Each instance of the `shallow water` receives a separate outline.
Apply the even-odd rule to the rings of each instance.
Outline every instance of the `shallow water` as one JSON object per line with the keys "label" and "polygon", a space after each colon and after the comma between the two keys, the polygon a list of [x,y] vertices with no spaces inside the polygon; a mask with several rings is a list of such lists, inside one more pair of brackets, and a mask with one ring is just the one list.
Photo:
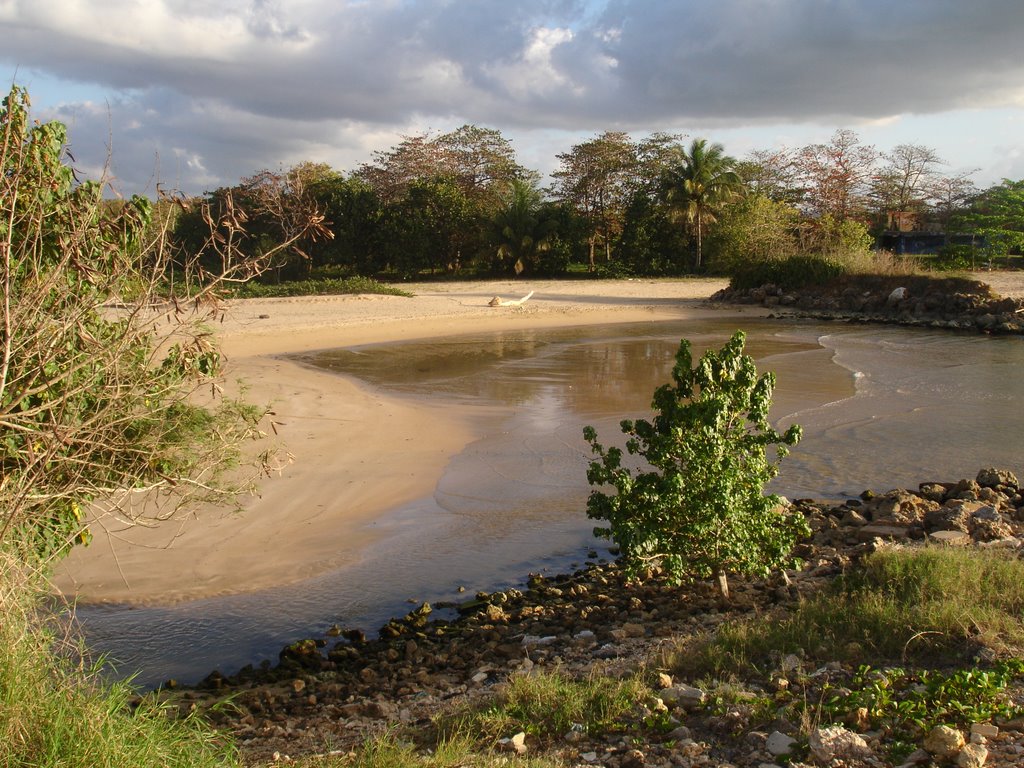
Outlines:
{"label": "shallow water", "polygon": [[[520,582],[530,570],[560,571],[605,548],[589,534],[594,523],[585,517],[587,449],[581,427],[592,424],[605,444],[619,442],[618,420],[648,416],[652,391],[668,379],[680,337],[693,341],[695,359],[705,348],[720,346],[735,329],[731,322],[704,320],[478,335],[426,343],[379,345],[307,355],[302,361],[336,370],[396,395],[431,403],[461,403],[484,435],[452,459],[433,496],[399,508],[374,525],[382,535],[357,564],[290,587],[163,608],[82,607],[78,613],[92,647],[119,660],[121,670],[140,670],[139,684],[152,685],[170,677],[193,682],[214,668],[230,673],[246,663],[276,658],[278,649],[297,638],[321,635],[333,623],[373,630],[391,616],[407,612],[412,601],[458,600],[457,587],[492,590]],[[750,354],[779,380],[771,416],[781,428],[795,421],[804,427],[804,438],[784,463],[772,490],[795,497],[849,497],[867,488],[882,491],[933,479],[956,480],[989,465],[1021,470],[1024,424],[1024,341],[880,327],[744,320]]]}

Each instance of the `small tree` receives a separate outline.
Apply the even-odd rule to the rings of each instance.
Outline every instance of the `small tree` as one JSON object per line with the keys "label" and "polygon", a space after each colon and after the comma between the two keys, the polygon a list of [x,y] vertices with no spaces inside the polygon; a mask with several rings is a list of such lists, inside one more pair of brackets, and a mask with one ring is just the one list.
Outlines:
{"label": "small tree", "polygon": [[[320,225],[322,217],[312,215],[278,246],[250,258],[238,248],[244,215],[229,204],[216,221],[207,207],[200,210],[209,232],[199,252],[174,257],[164,235],[171,216],[153,222],[151,201],[140,196],[124,202],[105,200],[101,182],[78,182],[66,160],[67,133],[63,124],[30,121],[28,93],[15,86],[0,105],[0,547],[11,547],[26,557],[55,558],[88,537],[88,514],[135,522],[167,519],[192,502],[229,499],[247,487],[249,478],[227,473],[243,457],[242,442],[259,436],[264,409],[217,395],[221,359],[204,321],[217,318],[217,287],[243,281],[267,268],[277,253]],[[254,456],[257,469],[271,469],[271,455]]]}
{"label": "small tree", "polygon": [[689,341],[681,341],[672,375],[674,381],[655,390],[652,406],[657,413],[653,421],[621,421],[627,453],[645,458],[651,469],[635,473],[622,465],[622,449],[599,445],[594,427],[585,427],[584,436],[599,459],[590,464],[587,475],[590,485],[615,487],[615,495],[592,490],[587,505],[588,517],[607,521],[609,526],[595,528],[596,535],[615,540],[629,573],[636,575],[651,565],[660,565],[674,581],[715,576],[723,598],[728,599],[728,574],[763,574],[785,563],[796,540],[810,533],[803,516],[785,511],[779,496],[763,494],[764,485],[777,474],[777,463],[769,460],[767,450],[774,445],[780,461],[801,436],[800,426],[793,425],[782,435],[769,425],[768,416],[775,380],[771,372],[758,377],[753,359],[743,353],[745,335],[738,331],[719,352],[708,350],[693,368]]}

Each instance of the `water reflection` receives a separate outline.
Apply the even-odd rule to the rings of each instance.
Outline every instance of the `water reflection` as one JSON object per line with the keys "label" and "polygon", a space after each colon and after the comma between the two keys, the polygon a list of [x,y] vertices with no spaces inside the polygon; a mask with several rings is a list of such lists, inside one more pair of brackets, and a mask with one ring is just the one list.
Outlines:
{"label": "water reflection", "polygon": [[[274,657],[284,643],[320,632],[334,621],[371,630],[408,609],[407,600],[457,599],[456,588],[491,589],[515,582],[531,570],[559,570],[581,561],[594,542],[585,516],[587,447],[581,436],[583,424],[594,424],[605,445],[615,442],[620,419],[647,417],[653,388],[667,381],[680,337],[690,338],[695,358],[708,347],[719,347],[736,329],[731,323],[704,321],[468,336],[438,342],[378,346],[328,352],[301,358],[401,396],[430,403],[457,403],[476,413],[484,436],[454,458],[431,496],[397,510],[376,524],[387,533],[357,564],[292,587],[165,608],[82,609],[80,613],[92,646],[121,660],[123,670],[143,670],[138,681],[151,685],[173,675],[189,682],[215,667],[230,672],[247,663]],[[748,347],[760,370],[773,370],[779,379],[772,416],[782,426],[800,422],[806,435],[787,460],[772,489],[791,496],[833,497],[972,475],[982,466],[1004,466],[1019,472],[1024,424],[1024,340],[916,332],[900,329],[744,320]]]}

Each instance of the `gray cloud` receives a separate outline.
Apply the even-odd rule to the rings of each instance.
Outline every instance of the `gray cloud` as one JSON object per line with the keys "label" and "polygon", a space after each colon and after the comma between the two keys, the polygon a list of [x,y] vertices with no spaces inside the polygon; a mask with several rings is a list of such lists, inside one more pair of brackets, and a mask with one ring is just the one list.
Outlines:
{"label": "gray cloud", "polygon": [[315,157],[347,168],[368,158],[375,141],[391,144],[396,134],[428,125],[444,129],[469,121],[520,132],[557,129],[592,133],[612,127],[638,131],[694,125],[814,121],[833,124],[900,114],[935,113],[958,108],[1024,104],[1024,58],[1016,51],[1024,25],[1024,5],[1018,0],[713,0],[517,0],[347,0],[231,0],[219,3],[177,0],[139,4],[123,0],[69,3],[7,0],[0,3],[5,39],[0,62],[111,90],[110,105],[62,106],[62,117],[72,116],[75,144],[104,146],[107,134],[113,135],[115,168],[127,189],[145,186],[158,155],[163,174],[172,160],[180,184],[191,192],[231,182],[258,169]]}

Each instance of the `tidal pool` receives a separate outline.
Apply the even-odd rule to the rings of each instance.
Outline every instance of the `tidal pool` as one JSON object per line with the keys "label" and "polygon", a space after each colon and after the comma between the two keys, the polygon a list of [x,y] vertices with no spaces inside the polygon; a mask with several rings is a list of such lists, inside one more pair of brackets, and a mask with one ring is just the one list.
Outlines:
{"label": "tidal pool", "polygon": [[[197,601],[165,608],[80,607],[78,614],[91,647],[115,660],[121,673],[138,672],[137,682],[150,686],[172,677],[192,683],[216,667],[227,674],[246,664],[275,659],[280,647],[299,638],[321,636],[332,623],[371,631],[420,601],[459,600],[458,588],[492,590],[519,583],[532,571],[559,572],[607,550],[591,536],[592,522],[585,517],[587,451],[581,428],[593,424],[605,445],[618,442],[620,419],[647,417],[653,389],[668,380],[680,337],[692,340],[695,358],[706,348],[719,346],[736,330],[735,321],[697,320],[459,336],[430,342],[365,346],[305,355],[298,359],[357,379],[394,396],[413,399],[426,408],[459,406],[483,436],[453,457],[431,496],[396,509],[375,523],[379,537],[358,562],[299,584],[258,593]],[[1020,474],[1024,427],[1024,340],[883,327],[743,319],[748,353],[778,377],[772,419],[782,428],[795,421],[804,427],[804,438],[784,462],[771,490],[793,497],[847,498],[869,488],[878,491],[974,475],[983,466],[1007,467]]]}

